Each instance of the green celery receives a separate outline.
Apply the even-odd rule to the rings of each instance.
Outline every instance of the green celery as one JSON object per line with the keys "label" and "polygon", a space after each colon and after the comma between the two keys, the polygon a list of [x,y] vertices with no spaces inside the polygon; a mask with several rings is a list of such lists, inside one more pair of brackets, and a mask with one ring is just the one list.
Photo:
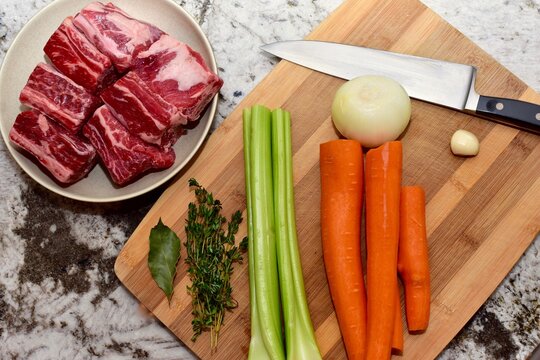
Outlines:
{"label": "green celery", "polygon": [[264,344],[262,336],[262,331],[259,324],[256,300],[255,264],[253,260],[254,256],[254,233],[252,217],[252,206],[251,183],[249,180],[251,178],[250,161],[250,144],[251,108],[245,108],[243,111],[243,131],[244,153],[246,198],[247,210],[248,234],[248,256],[249,278],[250,303],[251,325],[251,335],[248,360],[271,360],[270,356]]}
{"label": "green celery", "polygon": [[260,340],[256,338],[250,346],[249,359],[262,359],[266,356],[274,360],[285,359],[281,329],[279,290],[274,222],[274,214],[272,173],[271,126],[271,113],[265,106],[255,105],[251,110],[251,117],[247,130],[244,126],[244,133],[248,133],[248,144],[244,151],[250,152],[247,156],[248,160],[246,182],[249,182],[248,188],[250,200],[248,207],[248,219],[251,229],[249,234],[251,239],[248,246],[253,249],[249,252],[250,272],[250,286],[254,285],[255,289],[254,298],[254,308],[252,304],[252,326],[256,326],[261,336],[266,352],[261,351]]}
{"label": "green celery", "polygon": [[302,269],[297,240],[294,204],[293,175],[292,171],[291,128],[290,114],[282,109],[277,109],[272,112],[272,150],[274,206],[279,279],[282,298],[282,304],[284,316],[287,359],[302,360],[313,360],[322,359],[316,341],[305,294]]}

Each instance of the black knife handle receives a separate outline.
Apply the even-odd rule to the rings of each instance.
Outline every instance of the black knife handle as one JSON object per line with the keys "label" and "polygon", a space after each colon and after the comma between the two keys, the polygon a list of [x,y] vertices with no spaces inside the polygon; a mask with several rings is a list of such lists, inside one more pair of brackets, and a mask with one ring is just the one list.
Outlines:
{"label": "black knife handle", "polygon": [[540,134],[540,105],[535,104],[513,99],[501,98],[480,95],[476,111],[477,114],[511,126],[530,131],[537,134]]}

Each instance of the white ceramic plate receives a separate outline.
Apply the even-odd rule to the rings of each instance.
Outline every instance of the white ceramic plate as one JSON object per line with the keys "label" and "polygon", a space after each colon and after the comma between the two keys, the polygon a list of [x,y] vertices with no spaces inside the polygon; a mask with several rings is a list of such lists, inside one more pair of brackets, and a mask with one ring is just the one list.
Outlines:
{"label": "white ceramic plate", "polygon": [[[56,0],[33,17],[18,34],[6,55],[0,73],[0,128],[7,147],[14,158],[26,173],[41,185],[61,195],[74,199],[91,202],[107,202],[123,200],[143,194],[166,182],[181,170],[199,149],[209,130],[217,105],[217,95],[212,101],[197,127],[188,131],[187,135],[182,136],[175,146],[176,160],[172,168],[148,174],[131,184],[124,187],[118,187],[113,184],[101,165],[97,165],[86,178],[68,187],[59,186],[33,162],[17,150],[9,140],[8,135],[14,121],[23,108],[18,99],[19,94],[36,64],[45,60],[43,48],[51,35],[66,17],[75,14],[91,1],[65,0]],[[217,73],[215,59],[209,42],[196,22],[179,6],[169,0],[110,0],[135,18],[152,23],[175,38],[188,44],[202,55],[211,70]]]}

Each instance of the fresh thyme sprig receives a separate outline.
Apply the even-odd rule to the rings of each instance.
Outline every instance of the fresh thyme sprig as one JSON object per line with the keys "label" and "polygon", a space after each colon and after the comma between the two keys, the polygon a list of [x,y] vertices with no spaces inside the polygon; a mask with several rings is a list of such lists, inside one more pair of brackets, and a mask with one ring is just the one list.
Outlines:
{"label": "fresh thyme sprig", "polygon": [[[232,298],[232,290],[230,282],[233,271],[233,264],[242,260],[241,251],[245,251],[246,238],[238,248],[235,244],[235,236],[242,221],[241,211],[237,211],[233,214],[229,222],[221,214],[222,206],[220,201],[216,199],[192,177],[189,181],[189,186],[195,188],[196,203],[190,203],[185,227],[186,233],[186,240],[184,244],[187,254],[185,262],[188,266],[188,273],[192,283],[187,289],[192,298],[192,318],[193,342],[204,331],[210,331],[212,351],[216,349],[220,330],[223,323],[226,311],[238,307],[237,301]],[[223,230],[226,224],[227,231]]]}

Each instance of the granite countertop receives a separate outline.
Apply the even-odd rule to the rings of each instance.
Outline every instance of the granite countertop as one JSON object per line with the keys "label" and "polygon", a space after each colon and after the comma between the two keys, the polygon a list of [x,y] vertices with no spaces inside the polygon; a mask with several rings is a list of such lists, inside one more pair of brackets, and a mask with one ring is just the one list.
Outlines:
{"label": "granite countertop", "polygon": [[[65,199],[42,188],[21,171],[1,141],[0,146],[0,233],[0,359],[84,359],[97,357],[114,358],[189,359],[194,358],[171,333],[143,309],[127,290],[120,285],[113,271],[115,257],[130,234],[162,192],[162,188],[135,199],[115,204],[93,205]],[[258,49],[260,44],[279,40],[300,38],[308,33],[339,4],[341,0],[176,0],[199,22],[213,45],[221,75],[225,82],[220,94],[219,110],[214,123],[214,129],[256,84],[272,69],[276,61],[263,55]],[[540,341],[540,236],[532,244],[512,271],[484,305],[441,355],[440,359],[524,359]],[[540,35],[540,3],[536,0],[422,0],[433,9],[536,90],[540,92]],[[14,37],[28,19],[52,0],[2,0],[0,6],[0,63]]]}

